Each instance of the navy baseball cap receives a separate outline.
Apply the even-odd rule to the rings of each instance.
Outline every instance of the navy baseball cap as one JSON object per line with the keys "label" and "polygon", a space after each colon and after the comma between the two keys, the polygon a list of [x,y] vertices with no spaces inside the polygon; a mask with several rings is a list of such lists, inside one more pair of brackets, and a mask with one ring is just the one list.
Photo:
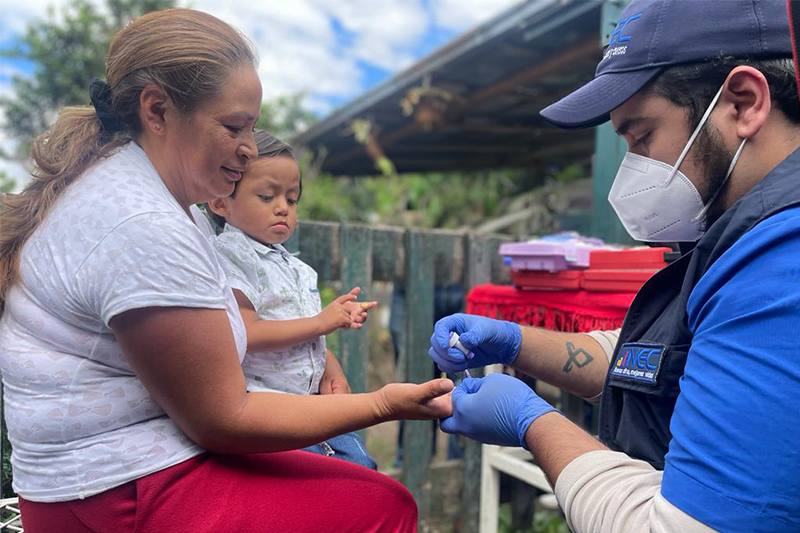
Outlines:
{"label": "navy baseball cap", "polygon": [[609,113],[626,101],[666,68],[675,65],[702,61],[725,56],[747,58],[792,57],[792,50],[786,4],[785,0],[632,0],[617,23],[592,81],[540,112],[543,117],[561,128],[586,128],[609,121]]}

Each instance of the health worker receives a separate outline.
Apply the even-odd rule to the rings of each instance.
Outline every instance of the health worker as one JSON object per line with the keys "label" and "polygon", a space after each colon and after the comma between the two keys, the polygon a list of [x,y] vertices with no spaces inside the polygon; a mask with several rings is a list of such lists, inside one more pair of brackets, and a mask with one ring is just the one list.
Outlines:
{"label": "health worker", "polygon": [[[608,198],[629,234],[638,242],[680,242],[682,257],[653,276],[638,293],[620,331],[579,334],[553,332],[470,315],[452,315],[436,323],[430,355],[443,370],[453,371],[499,363],[600,403],[599,440],[583,432],[516,378],[496,373],[482,379],[467,379],[453,391],[453,415],[442,422],[443,429],[488,443],[529,448],[547,475],[573,532],[800,533],[800,364],[800,116],[786,3],[778,0],[633,0],[618,21],[592,81],[540,112],[544,118],[562,128],[589,128],[609,121],[629,146]],[[450,332],[456,332],[472,359],[448,345]]]}

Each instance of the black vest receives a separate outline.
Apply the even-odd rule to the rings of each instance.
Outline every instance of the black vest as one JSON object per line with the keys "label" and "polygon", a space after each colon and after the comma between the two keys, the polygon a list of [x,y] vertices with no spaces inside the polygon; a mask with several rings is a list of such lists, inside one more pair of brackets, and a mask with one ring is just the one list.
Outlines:
{"label": "black vest", "polygon": [[652,277],[640,290],[628,311],[607,376],[602,397],[599,426],[599,438],[612,449],[646,461],[662,470],[671,435],[669,427],[676,400],[680,391],[679,380],[683,374],[693,335],[687,325],[687,301],[696,284],[712,264],[742,236],[761,221],[787,208],[800,205],[800,148],[782,162],[713,224],[693,249]]}

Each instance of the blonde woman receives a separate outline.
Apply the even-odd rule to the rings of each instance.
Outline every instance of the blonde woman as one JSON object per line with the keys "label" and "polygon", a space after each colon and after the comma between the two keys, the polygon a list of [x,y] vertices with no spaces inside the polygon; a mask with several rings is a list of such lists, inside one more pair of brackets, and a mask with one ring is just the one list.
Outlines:
{"label": "blonde woman", "polygon": [[229,195],[256,154],[252,130],[259,113],[262,94],[252,47],[235,29],[207,14],[190,10],[169,10],[148,14],[122,29],[113,40],[106,60],[108,81],[92,83],[92,106],[64,108],[52,128],[34,142],[35,175],[22,194],[5,198],[0,216],[0,293],[4,310],[0,325],[0,367],[3,375],[6,420],[13,449],[14,487],[19,494],[25,529],[30,533],[116,533],[161,531],[190,532],[415,531],[416,506],[405,488],[379,473],[341,461],[292,450],[383,421],[401,418],[433,419],[451,414],[449,380],[437,380],[422,385],[394,384],[370,394],[303,396],[246,391],[241,363],[246,347],[245,329],[234,298],[193,205]]}

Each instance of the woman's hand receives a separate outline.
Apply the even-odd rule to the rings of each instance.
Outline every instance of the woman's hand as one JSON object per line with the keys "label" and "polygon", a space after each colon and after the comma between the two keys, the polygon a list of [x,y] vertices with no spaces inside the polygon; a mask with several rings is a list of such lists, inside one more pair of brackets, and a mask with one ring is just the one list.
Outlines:
{"label": "woman's hand", "polygon": [[503,374],[491,374],[484,378],[467,378],[452,392],[453,415],[441,422],[440,426],[444,432],[461,434],[484,443],[506,446],[523,446],[527,448],[526,434],[533,421],[545,414],[556,409],[539,397],[528,385],[517,379]]}
{"label": "woman's hand", "polygon": [[[474,315],[455,314],[437,321],[434,332],[430,340],[431,346],[429,354],[443,372],[462,372],[467,368],[479,367],[499,363],[506,365],[511,365],[519,353],[522,340],[522,332],[520,326],[511,322],[496,320]],[[449,347],[450,332],[458,333],[461,344],[475,356],[468,359],[459,349]]]}
{"label": "woman's hand", "polygon": [[320,394],[347,394],[351,393],[351,389],[349,385],[346,377],[337,359],[330,350],[326,350],[326,367],[320,382],[319,391]]}
{"label": "woman's hand", "polygon": [[375,393],[377,418],[382,421],[402,419],[419,420],[437,419],[451,416],[453,411],[451,399],[451,392],[455,386],[450,379],[436,379],[422,384],[397,383],[388,384]]}

